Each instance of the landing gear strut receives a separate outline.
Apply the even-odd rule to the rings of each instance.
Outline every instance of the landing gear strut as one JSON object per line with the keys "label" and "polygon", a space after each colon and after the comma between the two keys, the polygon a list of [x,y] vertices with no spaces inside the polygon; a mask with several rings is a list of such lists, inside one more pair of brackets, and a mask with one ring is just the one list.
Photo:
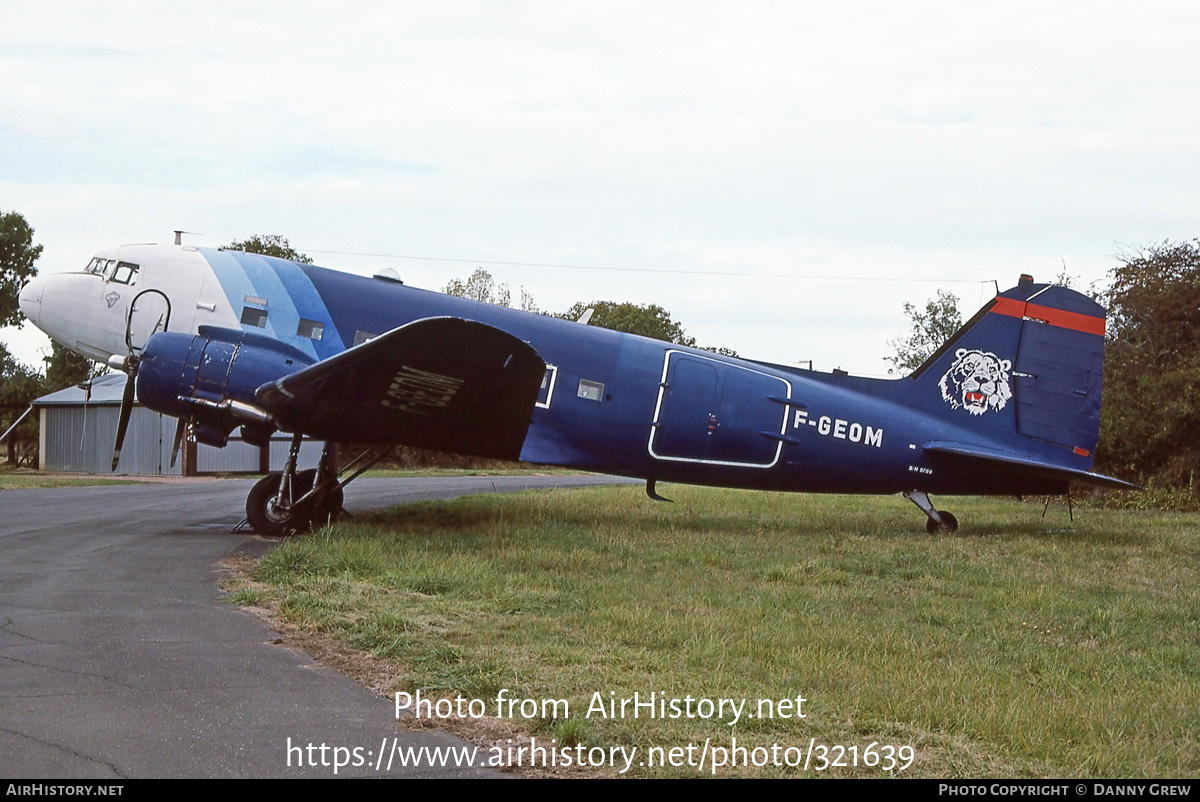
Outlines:
{"label": "landing gear strut", "polygon": [[333,470],[329,443],[325,444],[317,469],[295,470],[303,435],[295,434],[292,439],[288,458],[283,472],[270,474],[255,484],[248,495],[246,503],[246,520],[258,534],[274,537],[291,536],[332,521],[342,514],[343,488],[371,467],[392,453],[392,446],[366,449],[339,471]]}
{"label": "landing gear strut", "polygon": [[246,505],[246,518],[256,532],[263,535],[276,537],[289,536],[308,529],[312,523],[308,513],[312,505],[306,502],[311,494],[313,477],[306,471],[297,474],[296,467],[303,435],[294,434],[283,473],[270,474],[255,484],[248,495]]}
{"label": "landing gear strut", "polygon": [[949,512],[935,510],[926,493],[922,491],[910,490],[903,493],[904,497],[912,502],[922,510],[928,517],[926,525],[927,532],[931,535],[954,533],[958,527],[957,519]]}

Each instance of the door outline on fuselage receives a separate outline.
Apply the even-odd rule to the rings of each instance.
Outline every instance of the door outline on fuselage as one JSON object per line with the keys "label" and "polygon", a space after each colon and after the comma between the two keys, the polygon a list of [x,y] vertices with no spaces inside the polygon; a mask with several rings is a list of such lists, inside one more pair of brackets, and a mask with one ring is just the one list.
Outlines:
{"label": "door outline on fuselage", "polygon": [[549,409],[553,400],[553,396],[557,378],[558,369],[556,365],[546,363],[546,370],[543,381],[546,390],[544,402],[540,397],[541,391],[539,388],[539,399],[535,404],[535,408]]}
{"label": "door outline on fuselage", "polygon": [[[135,294],[125,314],[125,329],[124,338],[129,354],[141,353],[149,338],[159,331],[165,331],[169,329],[172,306],[169,296],[159,288],[146,288]],[[135,321],[138,314],[137,303],[144,299],[143,303],[150,305],[148,311],[143,307],[141,320],[153,320],[157,311],[158,317],[148,333],[137,331],[138,346],[134,344],[135,330]],[[158,306],[158,302],[152,299],[161,296],[163,306]]]}
{"label": "door outline on fuselage", "polygon": [[[748,468],[768,469],[778,464],[786,435],[792,388],[792,384],[782,377],[695,353],[671,349],[666,352],[653,419],[651,424],[648,445],[648,453],[656,460]],[[777,405],[779,420],[777,427],[780,435],[770,462],[747,462],[660,454],[655,451],[655,442],[663,424],[664,399],[670,387],[668,379],[671,375],[671,368],[683,359],[713,363],[715,371],[720,380],[721,399],[717,406],[719,412],[725,403],[724,396],[729,371],[738,371],[759,376],[778,383],[786,388],[782,403],[771,396],[764,396],[770,404]],[[771,431],[771,426],[765,426],[755,431]],[[772,416],[765,424],[775,420]]]}

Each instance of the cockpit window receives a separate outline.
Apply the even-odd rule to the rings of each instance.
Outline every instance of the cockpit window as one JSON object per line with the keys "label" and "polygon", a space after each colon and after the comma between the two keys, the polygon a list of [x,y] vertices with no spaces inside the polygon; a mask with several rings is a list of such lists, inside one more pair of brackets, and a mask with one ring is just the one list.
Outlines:
{"label": "cockpit window", "polygon": [[110,275],[117,262],[111,259],[106,259],[102,257],[94,257],[85,268],[85,272],[103,275]]}
{"label": "cockpit window", "polygon": [[[115,267],[110,274],[110,281],[115,283],[130,284],[134,283],[139,269],[138,265],[126,262],[117,262]],[[112,266],[112,259],[108,264]],[[107,267],[105,272],[108,273]]]}

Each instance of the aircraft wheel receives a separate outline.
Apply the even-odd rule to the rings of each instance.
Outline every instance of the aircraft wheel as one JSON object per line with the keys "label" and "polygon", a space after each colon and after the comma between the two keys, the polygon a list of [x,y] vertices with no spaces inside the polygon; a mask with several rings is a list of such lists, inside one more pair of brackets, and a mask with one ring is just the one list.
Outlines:
{"label": "aircraft wheel", "polygon": [[[344,498],[343,489],[337,485],[333,490],[324,497],[315,500],[316,506],[310,509],[310,517],[315,525],[321,525],[331,520],[335,520],[342,509]],[[314,485],[317,473],[316,469],[308,469],[298,472],[296,478],[298,486],[304,487],[306,491]]]}
{"label": "aircraft wheel", "polygon": [[946,511],[938,511],[938,515],[942,520],[941,526],[931,518],[927,518],[926,531],[931,535],[944,534],[949,534],[957,531],[958,527],[957,519],[950,513]]}
{"label": "aircraft wheel", "polygon": [[[304,511],[276,504],[275,499],[282,480],[282,473],[273,473],[258,481],[248,495],[246,505],[246,517],[255,531],[262,535],[272,537],[284,537],[294,535],[309,528],[310,522]],[[312,476],[304,477],[302,472],[297,474],[293,482],[293,496],[300,496],[311,487]]]}

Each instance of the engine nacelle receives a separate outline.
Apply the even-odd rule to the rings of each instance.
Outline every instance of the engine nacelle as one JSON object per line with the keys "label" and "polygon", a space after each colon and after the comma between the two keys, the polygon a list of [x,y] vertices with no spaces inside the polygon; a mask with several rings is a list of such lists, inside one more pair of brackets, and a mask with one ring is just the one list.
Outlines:
{"label": "engine nacelle", "polygon": [[204,326],[198,335],[166,332],[156,333],[150,338],[141,354],[137,374],[137,397],[143,405],[158,412],[198,423],[194,430],[198,440],[210,445],[223,446],[230,432],[236,427],[246,425],[259,432],[275,429],[271,414],[256,405],[255,392],[259,387],[295,372],[313,363],[314,359],[299,350],[266,336],[238,330]]}

